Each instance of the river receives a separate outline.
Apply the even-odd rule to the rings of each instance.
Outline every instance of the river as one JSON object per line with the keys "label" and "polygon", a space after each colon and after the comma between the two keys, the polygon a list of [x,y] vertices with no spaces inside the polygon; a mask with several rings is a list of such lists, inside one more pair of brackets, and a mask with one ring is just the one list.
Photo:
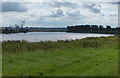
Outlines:
{"label": "river", "polygon": [[33,42],[46,41],[50,41],[65,40],[69,40],[82,39],[88,37],[97,37],[106,36],[104,37],[110,36],[114,36],[110,34],[101,34],[87,33],[73,33],[59,32],[29,32],[27,33],[22,33],[8,34],[0,34],[1,38],[2,36],[1,41],[14,40],[25,40],[29,42]]}

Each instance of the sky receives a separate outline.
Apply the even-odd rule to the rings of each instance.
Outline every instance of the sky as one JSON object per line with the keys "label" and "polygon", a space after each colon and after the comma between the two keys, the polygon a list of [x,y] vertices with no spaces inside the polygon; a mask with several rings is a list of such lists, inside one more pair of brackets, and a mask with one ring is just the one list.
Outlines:
{"label": "sky", "polygon": [[106,25],[110,25],[112,27],[117,27],[118,25],[118,4],[117,0],[106,0],[97,2],[93,0],[93,3],[92,1],[90,2],[87,0],[85,0],[86,2],[72,1],[73,2],[63,1],[59,0],[55,2],[53,1],[49,1],[47,0],[43,2],[43,1],[36,2],[35,0],[31,0],[27,1],[23,0],[18,1],[14,0],[11,0],[11,2],[7,0],[4,0],[0,5],[2,5],[2,7],[0,11],[0,18],[2,18],[2,20],[0,20],[0,23],[2,23],[2,26],[14,26],[15,24],[20,25],[22,20],[25,20],[25,26],[30,27],[65,27],[73,25],[90,24],[90,25],[93,24],[104,25],[102,26],[106,27]]}

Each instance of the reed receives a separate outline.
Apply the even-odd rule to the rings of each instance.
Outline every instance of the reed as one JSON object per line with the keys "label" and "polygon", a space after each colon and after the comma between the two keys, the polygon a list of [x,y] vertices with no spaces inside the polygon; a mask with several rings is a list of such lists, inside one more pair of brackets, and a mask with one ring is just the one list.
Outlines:
{"label": "reed", "polygon": [[93,38],[89,37],[91,38],[86,38],[81,40],[75,39],[77,40],[64,40],[66,41],[60,40],[55,42],[49,41],[42,42],[44,41],[38,42],[28,42],[23,40],[21,41],[6,41],[2,42],[2,45],[3,53],[17,53],[26,52],[30,52],[38,50],[46,50],[44,51],[49,50],[62,49],[77,48],[83,48],[81,47],[86,48],[98,48],[104,45],[104,42],[108,39],[112,37],[105,38],[107,37],[96,38],[92,37]]}

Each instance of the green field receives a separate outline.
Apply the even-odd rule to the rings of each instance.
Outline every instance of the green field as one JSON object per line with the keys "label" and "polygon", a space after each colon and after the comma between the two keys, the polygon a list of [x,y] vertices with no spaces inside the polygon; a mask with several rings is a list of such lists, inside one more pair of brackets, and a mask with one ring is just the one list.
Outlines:
{"label": "green field", "polygon": [[117,76],[118,74],[118,37],[116,36],[112,36],[110,37],[103,37],[97,38],[91,37],[93,38],[87,38],[79,40],[75,40],[67,41],[69,40],[64,41],[50,42],[52,41],[40,42],[35,42],[17,41],[10,41],[4,42],[2,43],[3,55],[3,76]]}

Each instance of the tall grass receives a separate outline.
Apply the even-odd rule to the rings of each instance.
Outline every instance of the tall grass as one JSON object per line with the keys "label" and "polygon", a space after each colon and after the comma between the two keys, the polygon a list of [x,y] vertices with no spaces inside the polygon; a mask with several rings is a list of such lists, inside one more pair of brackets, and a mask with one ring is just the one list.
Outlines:
{"label": "tall grass", "polygon": [[104,43],[108,41],[106,40],[112,40],[110,41],[116,40],[117,37],[114,38],[116,39],[109,37],[106,38],[106,37],[95,38],[97,37],[90,37],[88,38],[83,39],[79,40],[80,39],[73,40],[64,40],[66,41],[61,40],[55,41],[57,42],[48,41],[42,42],[44,41],[39,42],[35,42],[19,41],[6,41],[2,42],[2,46],[3,52],[2,50],[3,54],[6,53],[17,53],[26,52],[30,52],[38,50],[45,50],[45,51],[49,50],[62,49],[77,48],[101,48],[99,47],[104,46]]}
{"label": "tall grass", "polygon": [[42,42],[37,42],[17,41],[6,41],[2,43],[3,51],[2,64],[3,68],[2,75],[5,76],[49,76],[117,76],[118,74],[118,49],[119,49],[117,45],[118,45],[118,37],[116,36],[112,36],[110,37],[101,37],[99,38],[91,37],[79,40],[78,39],[74,40],[67,40],[65,41],[61,40],[54,42],[50,41]]}

